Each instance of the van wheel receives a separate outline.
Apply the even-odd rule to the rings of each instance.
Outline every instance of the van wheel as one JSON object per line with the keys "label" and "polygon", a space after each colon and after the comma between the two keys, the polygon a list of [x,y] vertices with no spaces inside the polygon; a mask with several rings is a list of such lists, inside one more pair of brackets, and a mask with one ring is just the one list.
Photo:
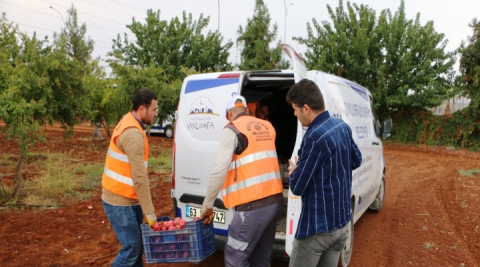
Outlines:
{"label": "van wheel", "polygon": [[379,212],[382,210],[384,204],[385,194],[385,173],[383,173],[383,174],[379,190],[377,194],[376,198],[369,208],[370,209],[374,211]]}
{"label": "van wheel", "polygon": [[165,136],[168,138],[172,138],[173,136],[173,127],[169,125],[165,127]]}
{"label": "van wheel", "polygon": [[351,217],[352,217],[350,221],[347,225],[348,230],[348,234],[346,242],[343,249],[342,249],[338,266],[344,267],[348,266],[349,262],[350,262],[353,250],[354,232],[354,224],[353,222],[354,218],[353,207],[354,203],[352,200],[351,209]]}

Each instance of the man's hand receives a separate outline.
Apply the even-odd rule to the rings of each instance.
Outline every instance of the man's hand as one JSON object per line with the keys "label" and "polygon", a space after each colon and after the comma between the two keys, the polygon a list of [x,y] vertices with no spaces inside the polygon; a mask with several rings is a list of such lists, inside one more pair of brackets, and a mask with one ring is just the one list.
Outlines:
{"label": "man's hand", "polygon": [[150,228],[153,224],[157,222],[157,218],[155,214],[149,214],[144,216],[146,217],[149,227],[150,225]]}
{"label": "man's hand", "polygon": [[213,208],[203,208],[200,217],[202,220],[204,217],[204,224],[210,224],[213,220]]}
{"label": "man's hand", "polygon": [[298,155],[297,157],[296,155],[294,160],[290,159],[289,162],[289,164],[291,166],[288,167],[289,175],[290,176],[296,168],[298,160]]}

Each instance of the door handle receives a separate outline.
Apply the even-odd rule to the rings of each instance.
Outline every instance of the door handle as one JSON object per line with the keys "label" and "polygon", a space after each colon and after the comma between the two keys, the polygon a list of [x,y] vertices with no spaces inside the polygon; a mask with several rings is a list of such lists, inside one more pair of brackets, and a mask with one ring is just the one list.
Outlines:
{"label": "door handle", "polygon": [[372,142],[372,145],[380,145],[380,142]]}

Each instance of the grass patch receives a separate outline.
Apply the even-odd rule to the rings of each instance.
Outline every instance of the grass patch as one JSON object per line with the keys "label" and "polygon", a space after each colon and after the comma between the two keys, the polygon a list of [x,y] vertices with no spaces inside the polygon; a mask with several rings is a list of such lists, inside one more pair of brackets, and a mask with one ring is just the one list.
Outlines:
{"label": "grass patch", "polygon": [[104,168],[104,163],[89,163],[91,164],[75,167],[74,172],[78,177],[78,189],[82,191],[89,191],[96,190],[101,184],[101,180]]}
{"label": "grass patch", "polygon": [[19,157],[12,154],[4,154],[0,156],[0,166],[6,166],[9,168],[15,168],[18,158]]}
{"label": "grass patch", "polygon": [[459,174],[462,176],[466,176],[471,177],[475,175],[480,174],[480,169],[475,169],[465,170],[461,169],[463,170],[459,170]]}
{"label": "grass patch", "polygon": [[[28,156],[26,160],[29,164],[36,166],[35,168],[39,170],[33,179],[25,182],[23,190],[24,197],[17,202],[29,205],[41,205],[56,206],[68,204],[90,199],[100,187],[104,167],[104,163],[82,163],[71,156],[75,153],[71,152],[66,154],[52,153],[33,153]],[[156,152],[157,156],[151,156],[149,159],[149,169],[157,173],[162,174],[171,172],[172,166],[172,148],[165,148]],[[13,164],[14,167],[17,162],[12,162],[12,159],[5,155],[1,155],[0,160],[1,165]],[[15,204],[13,199],[0,199],[1,203],[8,204]],[[12,188],[6,185],[5,188],[7,197],[11,196]],[[153,181],[157,183],[161,176],[155,175]]]}
{"label": "grass patch", "polygon": [[15,204],[15,200],[12,198],[11,197],[13,193],[13,186],[8,186],[4,184],[3,187],[4,185],[5,192],[5,196],[4,196],[0,194],[0,203],[4,205],[8,205]]}
{"label": "grass patch", "polygon": [[162,173],[164,173],[171,172],[172,168],[172,149],[170,148],[165,148],[161,150],[158,156],[150,156],[149,159],[148,163],[149,169],[155,172]]}
{"label": "grass patch", "polygon": [[[41,163],[45,170],[32,180],[25,183],[24,191],[27,195],[22,202],[31,205],[58,205],[76,202],[87,199],[93,196],[92,192],[80,190],[83,188],[93,188],[90,184],[94,184],[93,180],[94,174],[98,172],[94,167],[86,167],[85,174],[77,175],[73,166],[75,163],[62,154],[46,154],[46,159]],[[96,176],[95,180],[101,180],[101,176]]]}

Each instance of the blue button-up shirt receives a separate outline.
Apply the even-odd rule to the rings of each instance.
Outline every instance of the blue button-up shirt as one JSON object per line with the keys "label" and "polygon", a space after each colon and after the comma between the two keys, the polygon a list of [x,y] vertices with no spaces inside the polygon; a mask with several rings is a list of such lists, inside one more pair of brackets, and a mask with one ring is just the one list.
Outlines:
{"label": "blue button-up shirt", "polygon": [[315,118],[304,135],[301,146],[298,152],[298,163],[289,180],[291,191],[302,199],[302,207],[295,238],[300,238],[319,233],[323,233],[342,228],[351,220],[350,204],[352,181],[352,171],[360,166],[362,161],[361,153],[353,139],[350,127],[342,120],[332,117],[325,111]]}

